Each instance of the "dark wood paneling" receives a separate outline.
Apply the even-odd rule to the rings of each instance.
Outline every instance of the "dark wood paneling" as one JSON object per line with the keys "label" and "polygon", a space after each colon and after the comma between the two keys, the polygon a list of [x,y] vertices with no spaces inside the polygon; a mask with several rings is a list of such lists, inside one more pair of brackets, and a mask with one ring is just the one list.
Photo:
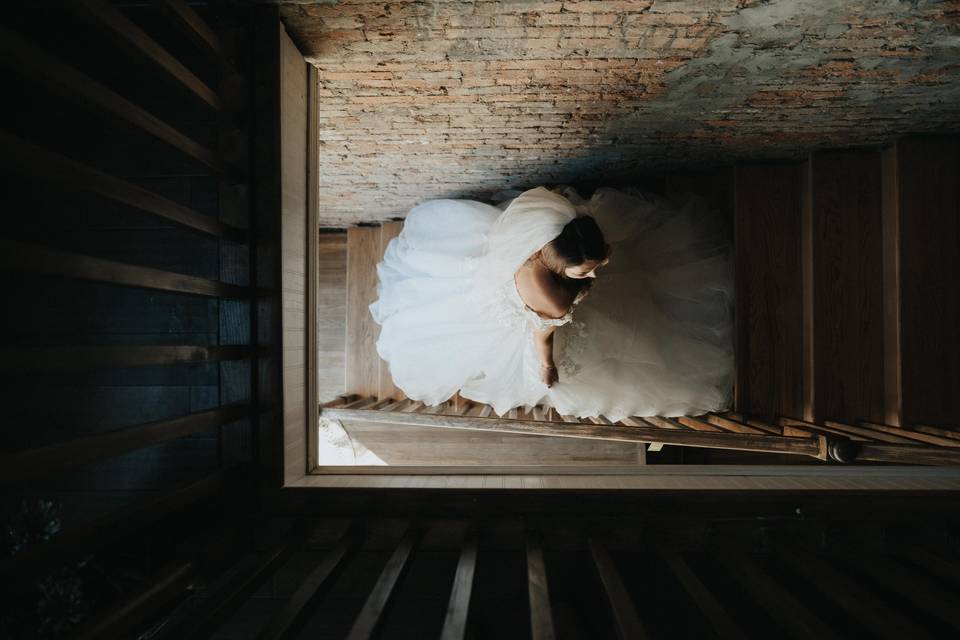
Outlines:
{"label": "dark wood paneling", "polygon": [[811,245],[809,258],[812,262],[812,342],[813,380],[806,383],[813,389],[813,420],[862,421],[883,421],[883,343],[880,154],[876,152],[837,151],[817,153],[812,156]]}
{"label": "dark wood paneling", "polygon": [[225,298],[247,298],[252,293],[248,288],[212,280],[165,271],[49,249],[42,246],[0,239],[0,268],[40,273],[120,285]]}
{"label": "dark wood paneling", "polygon": [[216,153],[193,140],[167,123],[93,79],[81,73],[5,28],[0,27],[0,44],[5,54],[2,59],[13,70],[22,74],[31,81],[42,83],[52,90],[86,107],[103,111],[127,121],[204,164],[217,172],[225,172],[224,164]]}
{"label": "dark wood paneling", "polygon": [[246,416],[250,410],[249,406],[241,405],[199,412],[168,420],[129,427],[59,442],[41,448],[0,455],[0,483],[8,484],[25,480],[33,476],[48,474],[107,458],[169,440],[203,432]]}
{"label": "dark wood paneling", "polygon": [[192,72],[125,15],[107,3],[100,0],[78,0],[75,4],[80,11],[84,10],[103,27],[105,31],[120,42],[162,69],[199,98],[213,108],[220,108],[221,103],[218,95]]}
{"label": "dark wood paneling", "polygon": [[199,231],[217,236],[240,241],[245,240],[245,231],[222,223],[145,188],[90,167],[65,156],[40,147],[9,133],[0,132],[0,142],[9,152],[4,158],[3,168],[32,176],[40,182],[49,181],[80,190],[93,192],[99,195],[151,213]]}
{"label": "dark wood paneling", "polygon": [[766,416],[784,415],[798,418],[802,413],[802,340],[800,238],[800,180],[799,165],[737,166],[735,189],[735,235],[737,374],[735,407],[739,411]]}
{"label": "dark wood paneling", "polygon": [[909,138],[897,143],[899,186],[901,377],[902,381],[902,417],[905,424],[931,424],[939,426],[960,426],[960,279],[960,136],[946,136],[937,138]]}

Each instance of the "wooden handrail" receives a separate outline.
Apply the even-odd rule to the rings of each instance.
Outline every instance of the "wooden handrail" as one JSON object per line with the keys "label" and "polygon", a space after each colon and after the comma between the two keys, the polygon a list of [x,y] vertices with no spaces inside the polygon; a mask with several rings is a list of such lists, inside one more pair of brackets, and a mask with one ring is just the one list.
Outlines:
{"label": "wooden handrail", "polygon": [[[875,425],[855,426],[827,421],[823,425],[790,418],[780,418],[781,428],[748,417],[711,414],[697,418],[684,417],[670,418],[655,416],[625,418],[615,425],[606,420],[560,416],[559,420],[549,420],[544,410],[530,412],[541,419],[520,418],[517,410],[512,410],[503,417],[491,416],[490,407],[461,414],[445,411],[443,407],[424,407],[422,402],[417,402],[399,411],[384,411],[384,401],[353,395],[320,406],[321,413],[327,418],[385,423],[400,427],[415,426],[643,443],[659,443],[683,446],[804,455],[846,463],[856,460],[928,465],[960,465],[960,448],[945,438],[937,438],[948,444],[923,442],[921,438],[910,439],[907,429],[890,427],[882,430]],[[774,435],[778,429],[782,429],[785,435]]]}
{"label": "wooden handrail", "polygon": [[8,132],[0,131],[0,143],[6,150],[0,157],[0,165],[8,170],[95,194],[100,196],[147,212],[198,231],[237,242],[246,242],[247,231],[222,223],[211,216],[205,215],[137,185],[90,167],[60,154],[44,149]]}
{"label": "wooden handrail", "polygon": [[[567,422],[536,421],[493,417],[463,416],[409,412],[394,412],[336,407],[321,407],[322,415],[331,419],[386,423],[399,426],[403,425],[534,435],[643,443],[654,442],[687,446],[804,455],[825,459],[826,455],[826,442],[821,438],[802,439],[778,436],[699,431],[682,428],[635,427]],[[371,399],[359,399],[356,403],[360,404]]]}

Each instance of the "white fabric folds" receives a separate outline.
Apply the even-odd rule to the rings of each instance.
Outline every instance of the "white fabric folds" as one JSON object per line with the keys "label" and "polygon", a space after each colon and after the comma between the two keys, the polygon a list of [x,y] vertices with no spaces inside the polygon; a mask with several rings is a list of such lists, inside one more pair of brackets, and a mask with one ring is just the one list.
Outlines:
{"label": "white fabric folds", "polygon": [[[570,187],[534,188],[495,206],[467,199],[436,199],[417,205],[408,214],[400,235],[388,244],[383,261],[377,265],[378,299],[369,308],[381,331],[376,345],[396,384],[408,397],[434,406],[459,391],[464,398],[490,404],[499,416],[516,406],[548,405],[565,415],[592,417],[603,415],[614,421],[633,415],[695,415],[728,407],[733,379],[731,246],[725,223],[696,196],[673,202],[632,189],[600,188],[586,201]],[[591,292],[562,319],[543,320],[522,303],[512,277],[525,259],[559,234],[569,220],[582,213],[594,216],[614,250],[608,265],[600,268]],[[554,352],[560,380],[550,388],[541,383],[533,329],[556,324]]]}

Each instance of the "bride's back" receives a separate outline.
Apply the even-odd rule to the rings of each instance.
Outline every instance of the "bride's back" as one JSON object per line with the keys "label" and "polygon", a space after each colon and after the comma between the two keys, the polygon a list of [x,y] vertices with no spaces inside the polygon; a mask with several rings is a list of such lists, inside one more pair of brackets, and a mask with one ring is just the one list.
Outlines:
{"label": "bride's back", "polygon": [[556,318],[563,317],[569,310],[575,297],[575,293],[556,280],[552,272],[534,260],[528,260],[518,270],[514,278],[518,292],[522,301],[531,309],[543,317]]}

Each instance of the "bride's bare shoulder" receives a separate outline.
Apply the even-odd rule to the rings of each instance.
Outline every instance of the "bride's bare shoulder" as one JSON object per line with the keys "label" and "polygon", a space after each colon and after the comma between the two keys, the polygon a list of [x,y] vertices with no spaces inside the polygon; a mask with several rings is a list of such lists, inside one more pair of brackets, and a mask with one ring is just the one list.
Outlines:
{"label": "bride's bare shoulder", "polygon": [[528,262],[519,269],[516,275],[516,281],[518,293],[525,304],[541,316],[552,318],[559,318],[564,316],[569,310],[573,302],[571,293],[562,286],[553,276],[550,271],[534,263]]}

